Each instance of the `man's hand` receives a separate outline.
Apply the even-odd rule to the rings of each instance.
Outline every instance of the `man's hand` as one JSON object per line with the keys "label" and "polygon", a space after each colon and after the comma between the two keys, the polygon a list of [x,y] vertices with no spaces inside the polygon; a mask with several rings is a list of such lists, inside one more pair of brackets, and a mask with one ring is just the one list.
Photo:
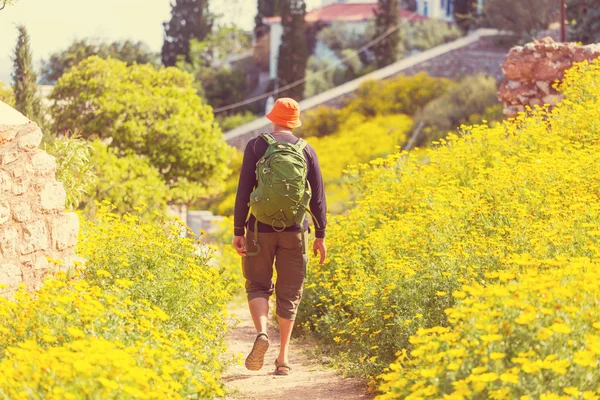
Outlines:
{"label": "man's hand", "polygon": [[247,251],[246,245],[246,241],[244,236],[235,236],[233,242],[234,249],[235,249],[238,254],[242,257],[246,257]]}
{"label": "man's hand", "polygon": [[327,250],[325,242],[325,240],[321,238],[316,238],[313,245],[314,256],[317,257],[318,254],[320,254],[320,264],[324,264],[327,254]]}

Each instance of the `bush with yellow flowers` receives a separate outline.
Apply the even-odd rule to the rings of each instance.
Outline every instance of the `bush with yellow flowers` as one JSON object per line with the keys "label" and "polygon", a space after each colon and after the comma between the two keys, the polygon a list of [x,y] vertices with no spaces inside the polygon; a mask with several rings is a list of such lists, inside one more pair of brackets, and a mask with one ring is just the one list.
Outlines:
{"label": "bush with yellow flowers", "polygon": [[537,261],[527,257],[515,257],[514,268],[486,274],[485,284],[474,282],[453,293],[454,297],[460,299],[456,306],[446,310],[450,326],[421,329],[409,340],[414,347],[409,356],[404,351],[399,360],[391,365],[391,371],[384,376],[385,382],[381,388],[384,393],[379,399],[431,399],[443,397],[449,399],[600,399],[600,264],[589,259],[557,259]]}
{"label": "bush with yellow flowers", "polygon": [[147,223],[132,215],[117,216],[105,205],[100,208],[96,222],[86,222],[83,226],[78,252],[87,259],[85,264],[68,273],[59,273],[47,279],[39,291],[32,293],[23,288],[15,295],[15,302],[0,297],[0,397],[14,399],[118,399],[211,398],[224,395],[220,376],[226,364],[224,336],[227,331],[227,306],[234,284],[219,267],[207,266],[208,258],[202,245],[182,236],[182,225],[163,220],[164,224]]}
{"label": "bush with yellow flowers", "polygon": [[393,153],[399,145],[405,142],[412,126],[411,118],[402,114],[383,116],[379,116],[366,120],[359,114],[355,114],[343,124],[339,131],[334,134],[322,137],[311,137],[306,140],[314,147],[318,155],[326,190],[329,209],[331,213],[336,214],[342,212],[350,206],[350,201],[353,195],[350,179],[346,176],[346,170],[348,166],[366,162]]}
{"label": "bush with yellow flowers", "polygon": [[[566,100],[552,111],[536,110],[500,125],[463,127],[461,136],[453,135],[416,155],[404,152],[352,169],[359,176],[357,187],[360,193],[355,206],[347,215],[334,218],[328,229],[330,256],[324,267],[312,264],[298,320],[300,326],[313,331],[351,372],[364,376],[377,376],[406,349],[411,352],[410,338],[421,330],[449,324],[445,310],[454,307],[456,300],[451,293],[460,292],[463,285],[487,284],[486,275],[510,270],[516,254],[529,254],[533,260],[595,256],[589,246],[590,232],[600,226],[600,111],[600,60],[591,64],[581,64],[569,71],[560,89]],[[541,339],[530,343],[542,346],[546,345]],[[582,330],[577,334],[593,333]]]}

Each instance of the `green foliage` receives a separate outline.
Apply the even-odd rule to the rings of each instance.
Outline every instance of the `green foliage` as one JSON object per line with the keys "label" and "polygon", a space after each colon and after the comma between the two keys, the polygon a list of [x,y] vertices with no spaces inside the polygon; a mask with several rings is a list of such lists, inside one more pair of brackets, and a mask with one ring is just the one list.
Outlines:
{"label": "green foliage", "polygon": [[[200,209],[208,209],[217,215],[226,216],[233,215],[234,208],[240,172],[243,160],[243,153],[237,150],[235,150],[232,155],[229,167],[231,172],[225,181],[225,183],[222,191],[198,202],[195,206]],[[227,244],[232,243],[229,240]]]}
{"label": "green foliage", "polygon": [[359,49],[371,41],[375,28],[375,24],[369,22],[366,30],[364,31],[353,28],[352,25],[345,22],[335,21],[329,26],[321,30],[317,35],[317,39],[325,44],[332,50],[339,54],[342,50],[349,49]]}
{"label": "green foliage", "polygon": [[[398,9],[398,0],[378,0],[378,7],[375,13],[376,17],[376,24],[375,37],[377,38],[397,28],[399,22]],[[399,36],[393,33],[375,45],[374,49],[377,67],[382,68],[396,61],[396,53],[399,41]]]}
{"label": "green foliage", "polygon": [[427,140],[431,141],[443,137],[449,132],[457,128],[462,124],[468,122],[469,118],[476,114],[483,114],[486,110],[489,107],[498,105],[497,92],[497,83],[493,77],[487,77],[483,75],[465,77],[463,80],[458,83],[451,85],[445,94],[432,101],[419,113],[417,118],[425,123],[425,129]]}
{"label": "green foliage", "polygon": [[259,118],[254,114],[248,111],[244,112],[230,115],[220,116],[217,117],[217,121],[224,133],[237,127],[253,121]]}
{"label": "green foliage", "polygon": [[258,39],[262,37],[266,32],[266,26],[263,21],[264,18],[270,17],[278,15],[279,9],[279,4],[280,0],[257,0],[257,14],[255,18],[255,37]]}
{"label": "green foliage", "polygon": [[551,23],[555,21],[557,13],[560,11],[560,2],[553,0],[484,0],[483,10],[485,23],[491,27],[504,31],[512,31],[521,37],[525,40],[532,38],[537,33],[548,28]]}
{"label": "green foliage", "polygon": [[172,189],[169,197],[171,201],[189,203],[199,198],[221,183],[227,172],[226,166],[230,151],[213,119],[210,107],[206,106],[196,94],[189,74],[174,68],[156,69],[149,65],[133,65],[128,67],[125,62],[89,57],[58,80],[51,97],[54,102],[51,108],[55,128],[59,133],[77,126],[84,138],[96,137],[112,140],[111,145],[128,154],[134,153],[145,156],[152,165],[158,169],[164,182]]}
{"label": "green foliage", "polygon": [[38,120],[41,116],[41,101],[38,95],[37,76],[33,68],[32,56],[30,46],[30,38],[25,26],[19,25],[17,28],[19,32],[17,43],[14,51],[13,62],[13,71],[12,75],[13,81],[13,90],[15,101],[15,108],[24,115],[32,120]]}
{"label": "green foliage", "polygon": [[68,48],[62,51],[53,53],[47,61],[43,61],[41,75],[42,81],[49,83],[56,82],[62,75],[87,58],[95,55],[103,59],[112,58],[125,62],[129,65],[136,64],[150,64],[158,66],[159,62],[159,56],[150,50],[147,45],[142,42],[134,42],[129,40],[107,43],[91,41],[87,39],[74,41]]}
{"label": "green foliage", "polygon": [[453,2],[454,17],[458,25],[465,31],[469,30],[476,22],[475,18],[476,18],[475,14],[477,10],[477,0],[452,0]]}
{"label": "green foliage", "polygon": [[[98,140],[92,142],[93,150],[91,161],[93,172],[97,177],[90,194],[82,205],[88,215],[94,215],[96,211],[96,202],[109,202],[119,214],[125,214],[141,204],[145,204],[147,212],[165,212],[167,205],[167,201],[170,196],[169,189],[157,168],[152,165],[147,158],[136,154],[117,154],[116,149],[107,146]],[[147,216],[153,219],[153,214]]]}
{"label": "green foliage", "polygon": [[367,81],[361,85],[350,102],[346,106],[349,112],[355,112],[367,116],[391,114],[403,114],[414,115],[430,102],[446,92],[451,82],[447,79],[431,77],[425,71],[412,76],[406,76],[402,75],[385,81]]}
{"label": "green foliage", "polygon": [[77,209],[86,196],[89,195],[96,182],[96,175],[90,159],[93,149],[90,143],[76,135],[64,137],[53,140],[51,144],[45,146],[45,150],[50,154],[56,158],[57,166],[56,177],[63,185],[67,194],[66,205],[67,209]]}
{"label": "green foliage", "polygon": [[460,38],[463,34],[459,27],[452,23],[432,19],[430,20],[416,22],[409,25],[402,25],[399,31],[400,41],[398,48],[398,58],[404,56],[405,52],[415,50],[424,51]]}
{"label": "green foliage", "polygon": [[[303,79],[306,73],[307,62],[309,54],[305,34],[306,28],[304,19],[306,11],[306,6],[303,0],[281,0],[280,6],[280,10],[282,21],[283,33],[282,40],[279,51],[278,64],[278,72],[279,88]],[[279,93],[279,97],[290,97],[300,101],[303,98],[304,92],[304,83]]]}
{"label": "green foliage", "polygon": [[14,93],[11,87],[6,87],[3,82],[0,82],[0,101],[1,101],[9,105],[9,106],[14,107],[15,103]]}
{"label": "green foliage", "polygon": [[600,42],[600,9],[596,0],[568,0],[567,7],[567,18],[570,23],[568,35],[570,40],[588,44]]}
{"label": "green foliage", "polygon": [[212,107],[216,108],[244,100],[249,93],[246,72],[238,69],[233,69],[223,65],[224,58],[242,53],[251,47],[251,39],[241,29],[234,27],[222,27],[211,33],[202,41],[192,40],[190,44],[189,63],[183,55],[178,58],[177,67],[192,74],[196,82],[198,94],[205,99]]}
{"label": "green foliage", "polygon": [[302,117],[303,125],[294,132],[296,136],[305,138],[308,137],[321,137],[333,134],[338,130],[344,119],[347,113],[342,110],[332,107],[326,106],[322,106],[315,109],[310,110],[304,113]]}
{"label": "green foliage", "polygon": [[208,0],[176,0],[171,5],[171,20],[165,24],[165,38],[162,50],[162,61],[165,66],[175,66],[178,60],[179,56],[184,56],[187,62],[191,62],[190,53],[190,42],[194,39],[202,41],[211,31],[213,23],[213,16],[209,13]]}

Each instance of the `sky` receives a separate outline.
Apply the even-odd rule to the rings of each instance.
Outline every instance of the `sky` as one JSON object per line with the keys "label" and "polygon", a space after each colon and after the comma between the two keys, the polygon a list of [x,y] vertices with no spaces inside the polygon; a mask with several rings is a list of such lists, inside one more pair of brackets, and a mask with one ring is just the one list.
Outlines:
{"label": "sky", "polygon": [[[163,40],[163,28],[162,23],[170,18],[170,0],[19,0],[15,5],[0,11],[0,80],[7,84],[11,82],[10,74],[12,69],[11,57],[17,37],[16,24],[24,24],[30,33],[33,57],[38,67],[41,59],[46,58],[54,52],[66,49],[75,39],[94,38],[110,41],[125,39],[145,42],[153,51],[160,51]],[[220,21],[234,23],[245,29],[252,29],[256,12],[256,0],[208,0],[212,12],[222,15]],[[320,0],[307,0],[308,7],[313,7],[320,4]]]}

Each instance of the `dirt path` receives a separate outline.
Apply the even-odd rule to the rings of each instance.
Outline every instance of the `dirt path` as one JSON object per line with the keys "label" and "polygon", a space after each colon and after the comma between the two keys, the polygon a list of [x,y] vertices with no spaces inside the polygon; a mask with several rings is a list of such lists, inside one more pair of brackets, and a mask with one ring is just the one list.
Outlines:
{"label": "dirt path", "polygon": [[[332,370],[324,368],[320,361],[308,358],[306,350],[311,347],[309,343],[292,341],[292,352],[290,356],[290,362],[294,369],[292,375],[285,377],[273,376],[274,361],[278,353],[279,345],[279,335],[276,327],[270,325],[269,332],[271,345],[265,357],[265,365],[261,371],[248,371],[243,365],[231,367],[224,378],[227,387],[231,394],[227,399],[286,400],[305,400],[372,399],[371,395],[366,393],[362,384],[355,380],[342,378]],[[245,304],[234,304],[230,309],[242,322],[229,332],[229,350],[231,354],[242,354],[242,363],[252,346],[255,334],[250,314]]]}

